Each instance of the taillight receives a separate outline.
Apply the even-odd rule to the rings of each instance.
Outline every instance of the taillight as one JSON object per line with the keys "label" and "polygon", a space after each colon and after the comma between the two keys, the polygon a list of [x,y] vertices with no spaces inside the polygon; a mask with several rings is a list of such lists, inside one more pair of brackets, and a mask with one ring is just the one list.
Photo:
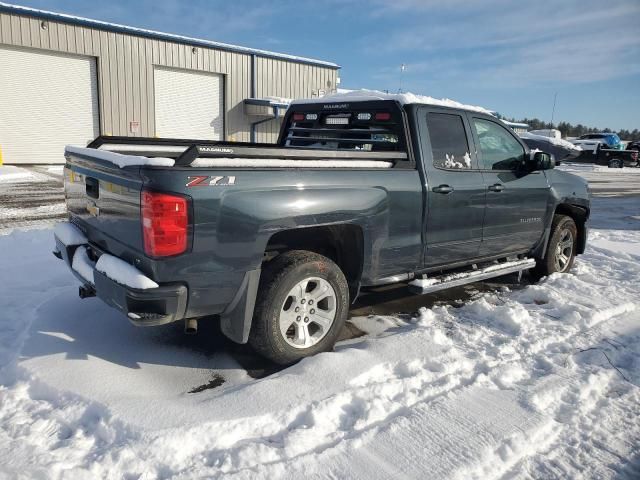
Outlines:
{"label": "taillight", "polygon": [[304,121],[305,117],[305,115],[301,113],[294,113],[293,116],[293,120],[296,121]]}
{"label": "taillight", "polygon": [[188,201],[185,197],[148,191],[141,191],[141,206],[144,249],[147,255],[154,257],[178,255],[186,251],[188,243]]}
{"label": "taillight", "polygon": [[387,112],[376,112],[374,117],[376,121],[387,121],[391,119],[391,113]]}

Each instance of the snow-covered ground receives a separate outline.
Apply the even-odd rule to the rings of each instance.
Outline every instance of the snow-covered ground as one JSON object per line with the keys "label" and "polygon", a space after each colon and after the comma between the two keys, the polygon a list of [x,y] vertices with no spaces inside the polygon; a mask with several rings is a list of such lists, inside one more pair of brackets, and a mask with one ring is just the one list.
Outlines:
{"label": "snow-covered ground", "polygon": [[640,466],[640,197],[595,199],[590,245],[570,275],[554,275],[537,285],[478,292],[469,301],[446,303],[408,315],[373,315],[350,320],[369,335],[340,342],[335,352],[319,355],[260,379],[252,378],[226,343],[214,338],[216,329],[203,327],[197,337],[184,337],[178,325],[140,330],[97,299],[79,300],[75,278],[52,254],[52,230],[15,231],[0,238],[1,291],[0,336],[0,478],[363,478],[525,478],[640,478]]}

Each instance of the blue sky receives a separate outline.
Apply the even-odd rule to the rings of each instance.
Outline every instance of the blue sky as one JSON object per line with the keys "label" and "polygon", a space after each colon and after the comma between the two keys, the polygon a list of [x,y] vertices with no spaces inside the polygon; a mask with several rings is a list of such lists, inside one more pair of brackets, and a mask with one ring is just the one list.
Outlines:
{"label": "blue sky", "polygon": [[[403,90],[480,105],[517,118],[532,117],[550,120],[554,94],[558,93],[555,119],[605,128],[640,128],[640,0],[568,0],[564,1],[446,0],[333,0],[237,1],[117,0],[110,2],[90,2],[78,0],[22,0],[22,5],[140,27],[333,61],[341,65],[342,87],[399,90],[401,81]],[[407,67],[401,78],[400,66],[403,62]]]}

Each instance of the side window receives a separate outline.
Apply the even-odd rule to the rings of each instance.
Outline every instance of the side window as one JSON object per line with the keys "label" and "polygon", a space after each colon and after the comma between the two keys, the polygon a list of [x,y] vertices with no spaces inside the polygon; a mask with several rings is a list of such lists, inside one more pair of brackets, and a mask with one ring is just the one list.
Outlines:
{"label": "side window", "polygon": [[427,113],[427,125],[431,146],[434,166],[438,168],[467,170],[471,168],[471,159],[469,153],[469,147],[463,121],[461,116],[453,114],[435,113]]}
{"label": "side window", "polygon": [[473,122],[476,134],[479,140],[482,164],[484,169],[495,170],[517,170],[525,159],[525,152],[523,148],[520,144],[505,128],[498,124],[484,119],[474,118]]}

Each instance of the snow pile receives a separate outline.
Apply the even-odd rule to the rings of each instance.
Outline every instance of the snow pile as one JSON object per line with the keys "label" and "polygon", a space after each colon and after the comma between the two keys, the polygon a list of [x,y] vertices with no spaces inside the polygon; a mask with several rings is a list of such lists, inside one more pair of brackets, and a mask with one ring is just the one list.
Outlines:
{"label": "snow pile", "polygon": [[116,257],[105,253],[100,256],[94,268],[119,284],[138,289],[146,289],[157,288],[159,285],[130,264]]}
{"label": "snow pile", "polygon": [[393,167],[393,163],[384,161],[343,160],[298,160],[276,159],[256,159],[234,158],[197,158],[189,166],[194,167],[227,168],[363,168],[372,169]]}
{"label": "snow pile", "polygon": [[438,99],[428,96],[414,94],[409,92],[405,93],[391,94],[375,90],[362,89],[360,90],[352,90],[341,93],[335,93],[318,98],[304,99],[293,100],[292,105],[300,104],[351,101],[393,100],[397,101],[403,105],[408,104],[424,104],[436,106],[441,106],[457,108],[489,114],[492,113],[483,107],[468,105],[449,99]]}
{"label": "snow pile", "polygon": [[65,154],[76,154],[109,162],[121,168],[132,166],[151,166],[170,167],[174,165],[175,160],[169,158],[157,157],[150,158],[142,156],[124,155],[113,152],[102,150],[78,147],[67,145],[65,148]]}
{"label": "snow pile", "polygon": [[18,167],[0,164],[0,182],[14,182],[18,180],[32,179],[34,176],[32,173],[28,171]]}
{"label": "snow pile", "polygon": [[561,138],[550,137],[548,136],[537,135],[527,132],[523,133],[520,133],[519,136],[524,139],[529,139],[544,142],[550,143],[557,146],[562,147],[566,149],[577,151],[582,151],[581,147]]}
{"label": "snow pile", "polygon": [[[183,337],[177,326],[137,330],[118,312],[96,299],[78,300],[76,279],[49,252],[51,231],[16,232],[0,239],[0,264],[10,280],[0,292],[0,445],[0,477],[49,478],[388,478],[479,479],[516,478],[637,478],[640,471],[640,314],[637,287],[640,276],[640,219],[636,198],[595,200],[588,251],[578,259],[571,274],[553,275],[539,283],[519,288],[506,283],[489,290],[455,290],[415,314],[375,315],[351,319],[369,335],[339,343],[335,352],[323,353],[261,379],[252,379],[240,365],[247,357],[223,343],[211,348],[213,336]],[[221,376],[227,381],[215,389],[195,390]],[[398,308],[413,312],[414,297]]]}
{"label": "snow pile", "polygon": [[54,234],[63,244],[67,246],[71,246],[80,245],[88,243],[87,239],[83,232],[74,225],[69,222],[61,222],[56,224],[54,228]]}

